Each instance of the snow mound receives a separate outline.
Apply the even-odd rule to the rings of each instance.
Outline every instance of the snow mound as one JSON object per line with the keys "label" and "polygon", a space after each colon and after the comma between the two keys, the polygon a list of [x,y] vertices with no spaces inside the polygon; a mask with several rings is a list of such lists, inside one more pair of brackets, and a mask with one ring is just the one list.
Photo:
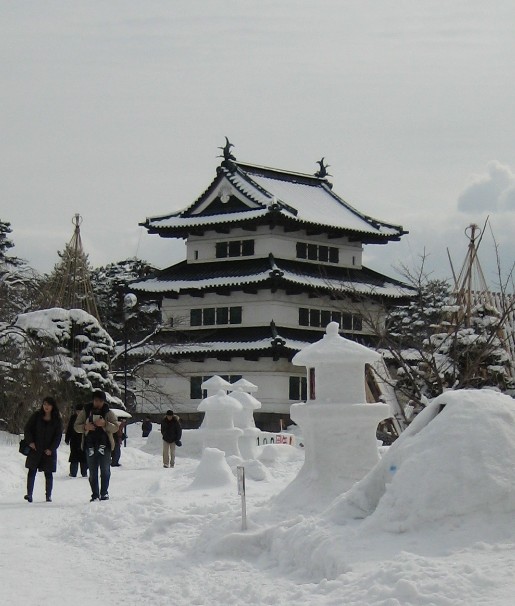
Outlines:
{"label": "snow mound", "polygon": [[201,460],[195,472],[195,477],[189,488],[202,489],[235,485],[235,478],[228,463],[225,459],[225,453],[219,449],[213,448],[205,448],[203,452]]}
{"label": "snow mound", "polygon": [[375,468],[349,491],[334,501],[328,512],[329,518],[338,523],[344,523],[349,517],[360,518],[370,516],[369,522],[384,530],[399,532],[415,529],[421,525],[438,521],[450,516],[464,516],[478,512],[490,513],[515,511],[515,402],[508,396],[489,390],[460,390],[446,392],[434,400],[390,448]]}
{"label": "snow mound", "polygon": [[250,459],[243,462],[245,470],[245,474],[246,478],[251,479],[255,481],[270,481],[271,476],[265,465],[259,461]]}
{"label": "snow mound", "polygon": [[304,457],[304,453],[293,446],[285,444],[278,445],[274,444],[266,444],[258,449],[258,455],[257,459],[269,467],[289,461],[296,461]]}

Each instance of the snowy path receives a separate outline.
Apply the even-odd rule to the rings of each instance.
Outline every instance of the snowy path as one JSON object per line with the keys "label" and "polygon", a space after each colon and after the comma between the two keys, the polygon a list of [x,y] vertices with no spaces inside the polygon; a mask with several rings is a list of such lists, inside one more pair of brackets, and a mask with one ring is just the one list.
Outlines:
{"label": "snowy path", "polygon": [[61,447],[52,503],[43,503],[44,479],[38,474],[33,504],[23,501],[25,474],[23,460],[14,447],[0,444],[3,466],[0,475],[0,592],[2,605],[89,606],[93,604],[205,606],[294,604],[298,605],[415,606],[483,605],[507,606],[514,603],[515,534],[511,527],[511,514],[489,517],[479,513],[475,520],[450,519],[438,529],[427,527],[411,533],[383,533],[366,529],[361,521],[341,527],[319,518],[292,513],[290,517],[272,509],[267,502],[297,471],[302,461],[279,461],[270,467],[268,481],[248,481],[249,531],[240,533],[240,499],[235,488],[189,489],[199,459],[179,456],[176,469],[162,469],[159,453],[141,451],[142,440],[136,436],[122,452],[122,468],[112,469],[111,501],[90,503],[88,480],[67,477],[67,447]]}
{"label": "snowy path", "polygon": [[236,560],[204,558],[202,553],[195,553],[196,542],[204,526],[226,512],[233,512],[232,527],[237,532],[240,524],[240,498],[235,490],[187,491],[198,460],[181,459],[175,469],[163,469],[158,455],[152,456],[130,447],[123,450],[122,467],[112,470],[110,501],[89,503],[89,483],[85,479],[67,477],[66,446],[60,450],[59,469],[55,476],[53,503],[44,503],[44,477],[38,473],[32,505],[23,501],[24,471],[22,456],[12,461],[19,466],[20,477],[15,489],[0,498],[0,514],[2,521],[0,552],[0,575],[4,604],[80,605],[105,602],[107,595],[111,604],[171,604],[189,604],[288,603],[300,594],[296,583],[280,581],[282,598],[277,595],[278,582],[273,571],[260,573],[252,564]]}

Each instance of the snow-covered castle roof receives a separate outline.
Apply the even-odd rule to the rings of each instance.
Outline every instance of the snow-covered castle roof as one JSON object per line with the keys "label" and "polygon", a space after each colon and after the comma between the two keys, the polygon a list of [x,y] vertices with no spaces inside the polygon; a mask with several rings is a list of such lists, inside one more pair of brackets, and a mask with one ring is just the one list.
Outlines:
{"label": "snow-covered castle roof", "polygon": [[166,215],[148,218],[141,224],[151,233],[156,233],[164,237],[184,237],[195,230],[213,229],[222,224],[265,224],[271,221],[284,225],[323,228],[334,234],[357,234],[362,242],[385,242],[398,239],[406,233],[401,226],[389,224],[361,213],[332,191],[332,186],[325,177],[316,176],[226,160],[218,167],[216,177],[194,203],[180,211]]}
{"label": "snow-covered castle roof", "polygon": [[294,286],[346,293],[393,298],[409,297],[413,295],[413,289],[404,283],[388,277],[367,268],[324,267],[324,273],[321,273],[320,267],[292,260],[276,259],[270,254],[268,258],[240,259],[217,264],[189,264],[184,261],[160,272],[156,275],[131,284],[131,289],[136,292],[149,293],[185,293],[192,290],[208,291],[223,288],[231,289],[242,285],[269,286],[272,282],[276,285]]}

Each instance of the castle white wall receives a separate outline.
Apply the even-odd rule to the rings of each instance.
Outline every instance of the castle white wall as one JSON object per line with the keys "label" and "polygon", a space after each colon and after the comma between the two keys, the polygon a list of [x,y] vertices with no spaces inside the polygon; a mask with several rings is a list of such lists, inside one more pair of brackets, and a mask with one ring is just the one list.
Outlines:
{"label": "castle white wall", "polygon": [[256,396],[262,404],[259,413],[272,413],[289,414],[290,406],[295,400],[289,400],[289,376],[305,377],[305,370],[293,365],[284,359],[276,362],[267,358],[261,358],[256,361],[234,358],[228,362],[210,358],[202,362],[186,360],[173,365],[173,371],[170,366],[160,364],[146,365],[138,375],[149,382],[148,392],[152,392],[150,404],[143,398],[138,399],[138,412],[154,413],[163,412],[170,407],[170,402],[166,398],[158,396],[152,386],[156,387],[173,398],[173,410],[178,413],[196,413],[200,399],[190,399],[190,380],[191,376],[240,375],[259,387]]}
{"label": "castle white wall", "polygon": [[[190,327],[190,310],[200,308],[242,306],[242,320],[241,327],[252,326],[269,326],[271,319],[278,325],[285,327],[299,328],[299,307],[335,311],[346,311],[363,315],[364,321],[363,330],[358,333],[373,333],[365,321],[372,316],[378,321],[381,308],[373,302],[354,304],[349,299],[333,300],[326,298],[311,298],[305,293],[298,295],[289,295],[282,291],[273,292],[261,290],[254,294],[235,291],[229,296],[221,296],[215,293],[206,293],[203,298],[185,295],[177,299],[164,299],[162,306],[163,322],[165,326],[172,326],[176,328]],[[204,327],[191,327],[192,331]],[[325,326],[319,329],[324,331]]]}
{"label": "castle white wall", "polygon": [[[212,261],[224,262],[224,259],[216,259],[215,243],[224,241],[253,239],[255,243],[254,258],[268,257],[271,252],[276,258],[291,259],[296,259],[296,242],[303,242],[339,248],[339,266],[361,268],[362,264],[362,245],[358,242],[349,242],[348,238],[343,237],[329,240],[323,237],[306,235],[305,231],[291,232],[286,233],[280,228],[271,231],[265,226],[260,226],[254,231],[245,230],[240,228],[235,228],[228,234],[221,234],[214,231],[206,231],[203,236],[190,235],[186,243],[188,263]],[[335,265],[330,262],[326,265]],[[319,264],[317,260],[312,263]],[[302,260],[309,263],[309,260]]]}

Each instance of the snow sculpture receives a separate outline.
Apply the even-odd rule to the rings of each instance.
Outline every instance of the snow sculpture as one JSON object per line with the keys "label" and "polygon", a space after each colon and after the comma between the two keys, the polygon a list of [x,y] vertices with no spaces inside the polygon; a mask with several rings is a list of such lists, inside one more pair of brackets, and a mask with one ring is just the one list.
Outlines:
{"label": "snow sculpture", "polygon": [[[234,455],[241,456],[238,445],[238,439],[244,433],[241,429],[234,427],[234,414],[241,411],[242,405],[234,398],[228,395],[224,389],[219,389],[216,393],[203,399],[196,410],[206,412],[203,421],[199,429],[202,435],[203,448],[216,448],[225,452],[226,456]],[[207,381],[201,385],[205,388]],[[220,377],[216,378],[223,381]],[[215,379],[213,376],[210,380]]]}
{"label": "snow sculpture", "polygon": [[253,414],[254,410],[261,408],[261,403],[251,394],[257,391],[258,387],[250,382],[242,378],[231,385],[232,391],[231,396],[240,402],[242,409],[236,412],[234,418],[234,425],[242,429],[243,433],[238,442],[242,457],[245,459],[252,459],[256,457],[257,440],[260,430],[256,428]]}
{"label": "snow sculpture", "polygon": [[205,381],[201,384],[201,388],[206,390],[208,396],[215,395],[221,388],[226,393],[232,387],[230,383],[218,375],[214,375]]}
{"label": "snow sculpture", "polygon": [[365,364],[372,364],[381,356],[368,348],[339,336],[337,323],[333,322],[327,326],[323,339],[306,347],[294,356],[293,364],[306,366],[308,370],[308,399],[306,403],[298,403],[291,406],[290,416],[302,429],[305,447],[305,462],[298,475],[280,496],[279,500],[297,501],[304,507],[316,508],[325,505],[336,496],[346,491],[369,472],[379,460],[376,437],[376,429],[379,422],[391,415],[389,406],[383,403],[367,404],[365,393]]}

